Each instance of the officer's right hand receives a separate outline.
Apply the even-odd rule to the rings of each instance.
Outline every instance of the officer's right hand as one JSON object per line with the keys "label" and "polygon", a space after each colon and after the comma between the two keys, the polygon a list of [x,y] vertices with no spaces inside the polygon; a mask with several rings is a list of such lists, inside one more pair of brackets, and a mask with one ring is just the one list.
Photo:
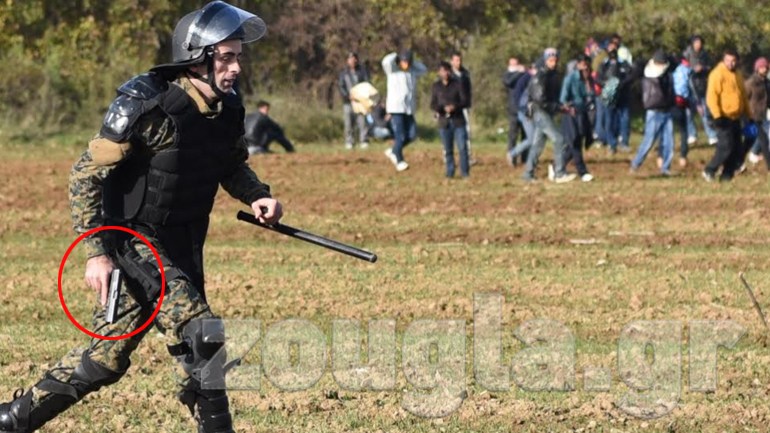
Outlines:
{"label": "officer's right hand", "polygon": [[86,285],[95,291],[101,304],[106,306],[109,287],[109,279],[111,273],[115,267],[111,259],[105,255],[100,255],[88,259],[86,264],[85,281]]}

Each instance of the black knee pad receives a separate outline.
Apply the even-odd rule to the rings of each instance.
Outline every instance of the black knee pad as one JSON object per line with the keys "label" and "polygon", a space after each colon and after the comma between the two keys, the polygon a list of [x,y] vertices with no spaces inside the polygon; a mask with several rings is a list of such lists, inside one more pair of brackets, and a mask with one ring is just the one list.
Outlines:
{"label": "black knee pad", "polygon": [[98,390],[103,386],[113,384],[120,380],[127,370],[114,371],[91,359],[87,350],[81,357],[81,362],[74,370],[69,382],[78,391],[78,398],[82,398],[86,394]]}
{"label": "black knee pad", "polygon": [[199,383],[201,389],[216,390],[225,388],[225,365],[227,358],[226,351],[224,350],[225,338],[224,322],[218,318],[204,318],[192,320],[184,326],[180,334],[183,343],[168,347],[170,353],[178,359],[184,370],[191,378]]}

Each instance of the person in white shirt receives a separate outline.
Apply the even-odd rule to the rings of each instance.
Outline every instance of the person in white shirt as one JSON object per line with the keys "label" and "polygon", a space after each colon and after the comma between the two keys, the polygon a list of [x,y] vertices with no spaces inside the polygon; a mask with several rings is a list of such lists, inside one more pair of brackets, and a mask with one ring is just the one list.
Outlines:
{"label": "person in white shirt", "polygon": [[407,49],[399,53],[393,52],[385,56],[382,61],[383,70],[387,76],[387,87],[386,110],[390,115],[394,138],[393,148],[386,150],[385,154],[395,166],[397,171],[405,171],[409,166],[403,156],[403,148],[416,138],[416,126],[414,116],[416,109],[416,87],[418,78],[427,72],[427,68],[423,63],[414,60],[412,51]]}

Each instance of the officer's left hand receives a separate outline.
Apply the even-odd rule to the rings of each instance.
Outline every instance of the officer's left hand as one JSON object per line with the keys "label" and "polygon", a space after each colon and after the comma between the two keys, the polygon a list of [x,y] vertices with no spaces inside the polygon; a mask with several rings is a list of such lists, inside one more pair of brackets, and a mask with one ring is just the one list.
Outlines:
{"label": "officer's left hand", "polygon": [[278,222],[283,215],[282,204],[273,198],[263,198],[257,200],[251,204],[251,206],[254,212],[255,216],[260,222],[268,224],[274,224]]}

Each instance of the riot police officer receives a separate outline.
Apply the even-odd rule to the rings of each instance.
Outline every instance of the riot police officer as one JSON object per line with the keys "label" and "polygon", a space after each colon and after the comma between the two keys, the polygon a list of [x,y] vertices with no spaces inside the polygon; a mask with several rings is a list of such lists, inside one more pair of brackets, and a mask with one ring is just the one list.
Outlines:
{"label": "riot police officer", "polygon": [[[184,373],[179,397],[196,418],[199,432],[233,432],[225,381],[224,328],[207,304],[203,283],[202,251],[215,194],[219,186],[250,207],[261,221],[274,224],[282,217],[282,205],[270,196],[270,190],[246,164],[248,154],[242,140],[244,111],[237,89],[242,45],[259,39],[266,31],[265,23],[255,15],[217,0],[184,16],[173,31],[172,63],[159,65],[123,84],[105,116],[101,130],[72,168],[69,191],[74,228],[79,234],[100,226],[119,224],[141,233],[159,251],[167,282],[165,297],[154,323],[166,337],[169,353],[178,359]],[[148,330],[129,338],[118,340],[93,339],[88,346],[70,352],[27,392],[17,391],[12,402],[0,404],[0,432],[32,432],[98,388],[117,382],[129,369],[130,357]],[[107,337],[125,334],[137,329],[151,317],[159,298],[159,265],[149,247],[136,238],[102,230],[85,239],[88,256],[85,279],[104,305],[110,272],[117,266],[125,273],[127,289],[119,301],[119,313],[116,322],[108,324],[100,308],[93,318],[94,332]]]}

